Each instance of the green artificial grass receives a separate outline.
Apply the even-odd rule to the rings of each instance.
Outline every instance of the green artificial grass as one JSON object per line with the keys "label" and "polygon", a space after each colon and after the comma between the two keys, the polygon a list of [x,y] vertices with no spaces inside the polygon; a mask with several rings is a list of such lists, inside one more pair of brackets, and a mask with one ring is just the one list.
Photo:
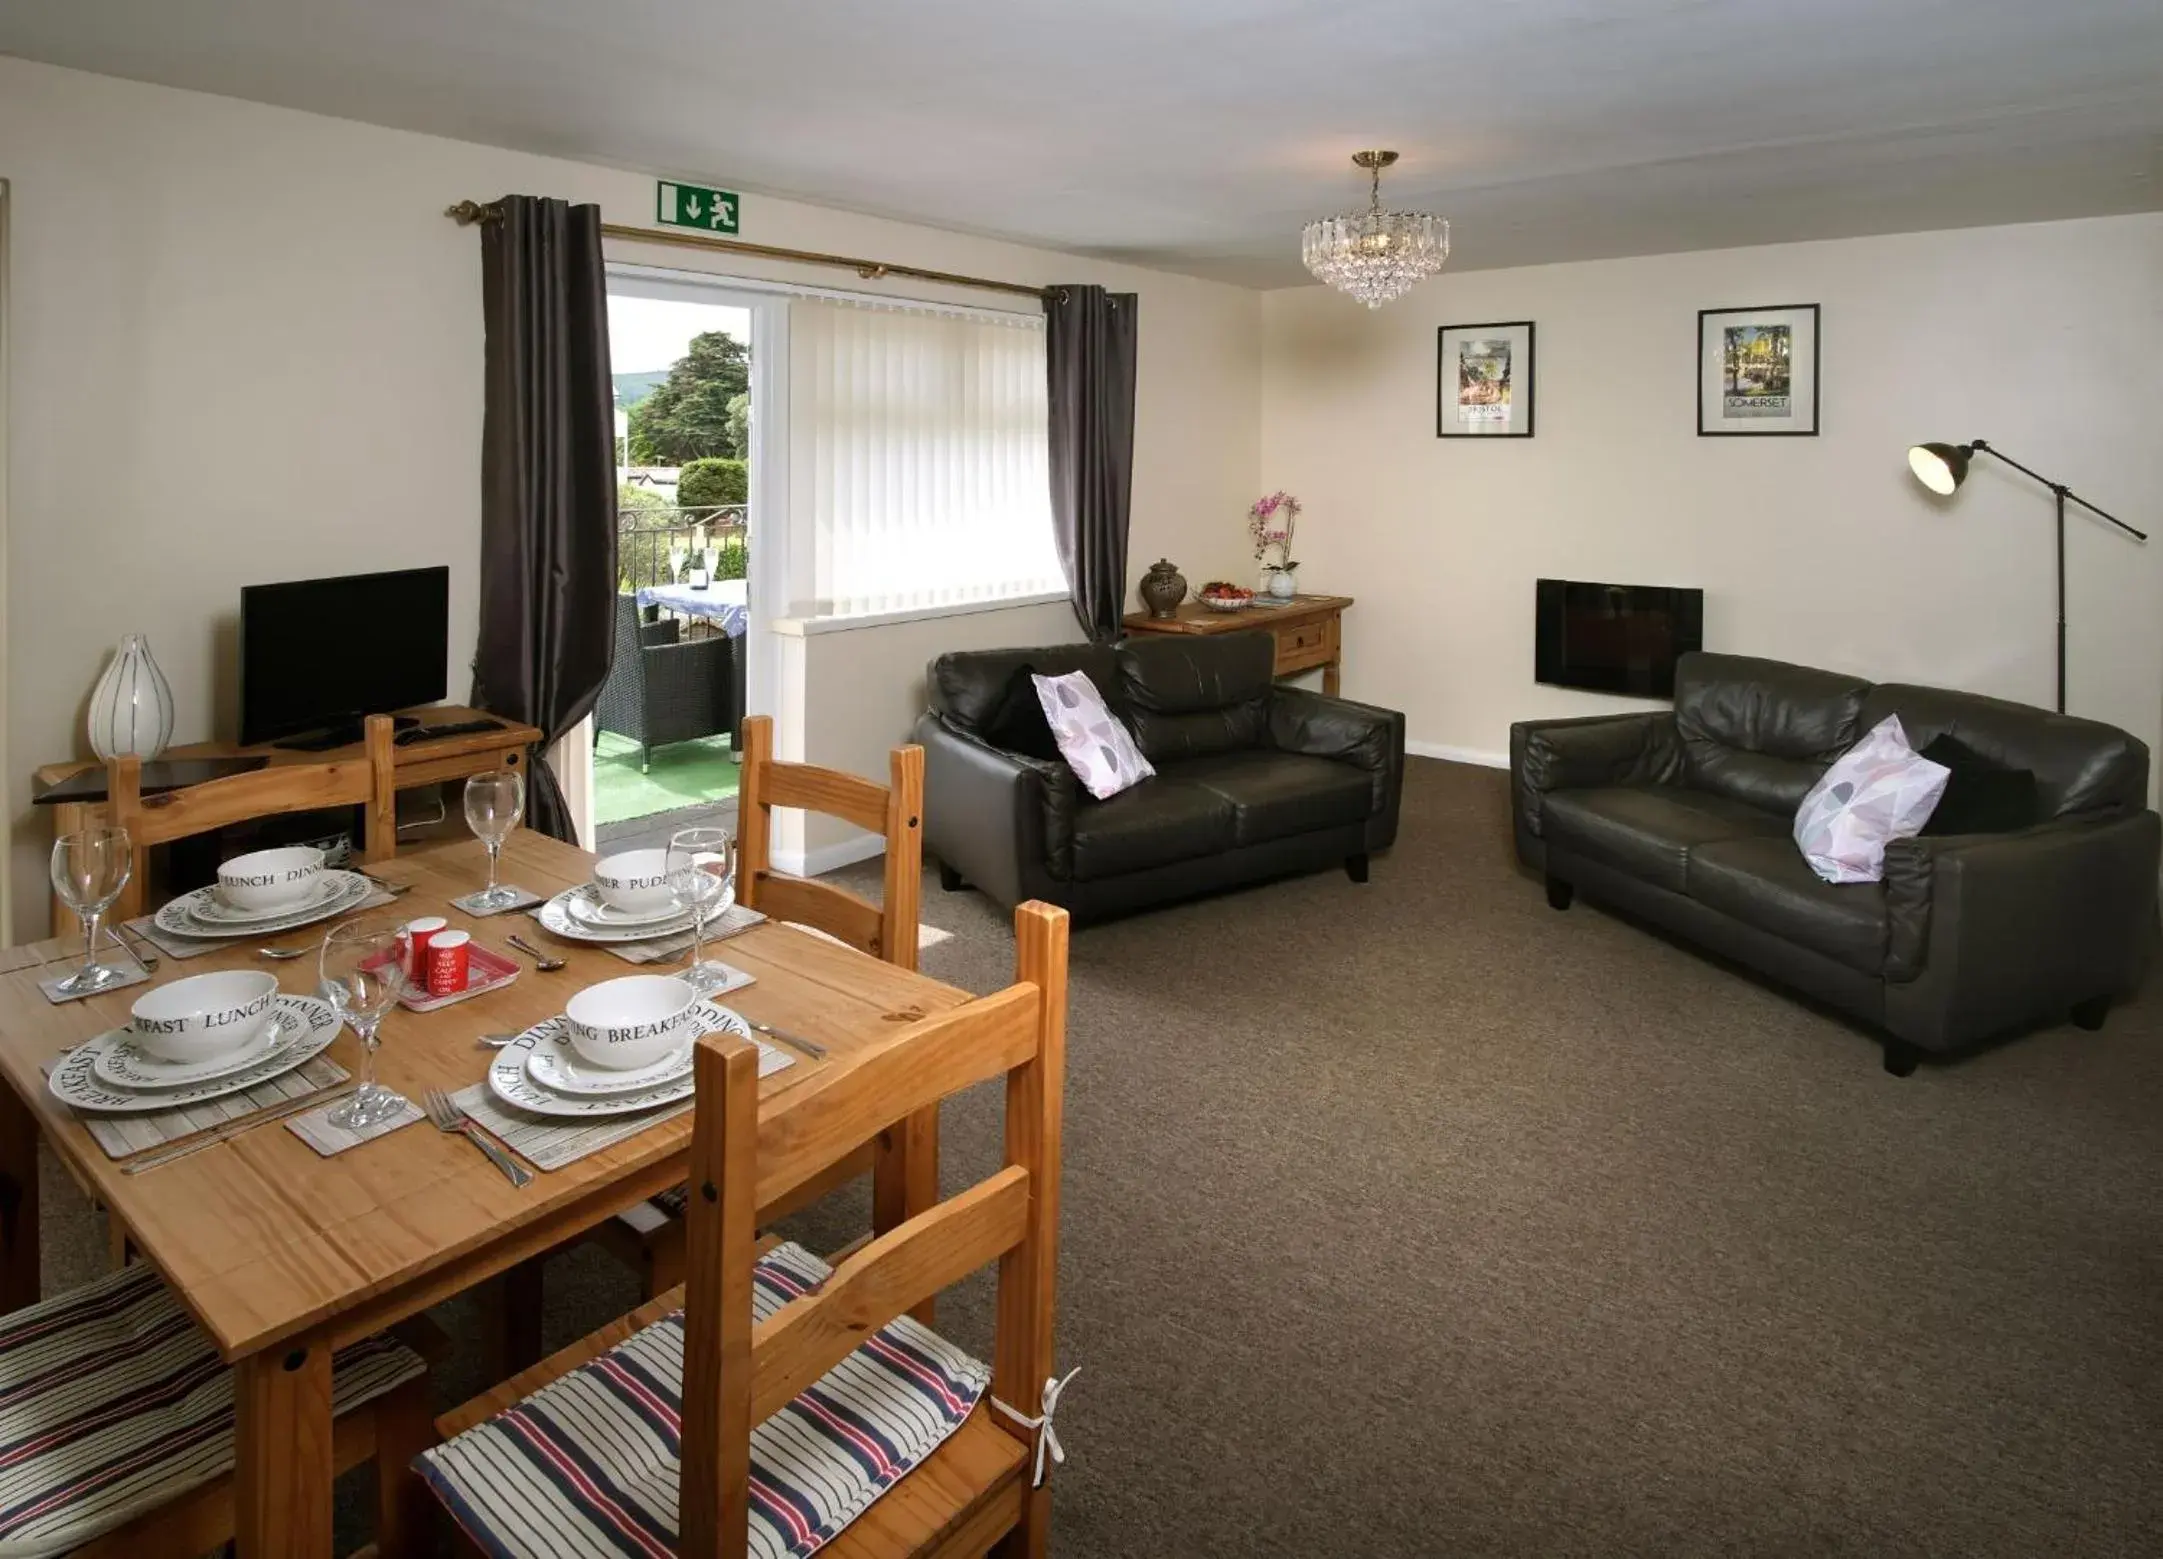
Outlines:
{"label": "green artificial grass", "polygon": [[608,824],[684,807],[715,802],[736,794],[740,769],[731,755],[729,738],[719,736],[654,748],[649,772],[641,774],[638,744],[613,733],[602,733],[595,757],[596,823]]}

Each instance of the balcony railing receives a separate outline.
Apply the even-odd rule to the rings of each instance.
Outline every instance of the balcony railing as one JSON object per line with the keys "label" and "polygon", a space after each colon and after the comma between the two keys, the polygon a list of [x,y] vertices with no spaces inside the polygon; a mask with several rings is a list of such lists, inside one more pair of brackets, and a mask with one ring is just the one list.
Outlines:
{"label": "balcony railing", "polygon": [[[618,520],[619,586],[626,591],[676,580],[694,566],[710,566],[716,579],[739,579],[748,576],[747,506],[739,504],[692,508],[620,507]],[[703,547],[705,556],[693,556]]]}

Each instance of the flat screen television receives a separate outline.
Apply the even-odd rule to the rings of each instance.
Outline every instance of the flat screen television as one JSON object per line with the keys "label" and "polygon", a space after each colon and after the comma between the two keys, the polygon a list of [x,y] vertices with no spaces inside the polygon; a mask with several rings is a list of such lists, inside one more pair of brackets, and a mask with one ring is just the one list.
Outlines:
{"label": "flat screen television", "polygon": [[1540,683],[1625,695],[1659,698],[1673,697],[1677,657],[1702,647],[1703,593],[1701,589],[1541,579],[1537,581],[1535,678]]}
{"label": "flat screen television", "polygon": [[357,738],[362,717],[440,701],[446,696],[449,569],[442,566],[245,587],[240,595],[240,677],[241,743],[249,745],[320,732],[322,747]]}

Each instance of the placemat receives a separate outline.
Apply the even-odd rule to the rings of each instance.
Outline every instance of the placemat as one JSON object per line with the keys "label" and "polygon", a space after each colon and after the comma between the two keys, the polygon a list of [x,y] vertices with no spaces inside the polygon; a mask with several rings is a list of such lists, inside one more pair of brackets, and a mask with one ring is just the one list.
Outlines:
{"label": "placemat", "polygon": [[[350,1075],[346,1069],[321,1054],[300,1066],[247,1090],[177,1109],[122,1116],[97,1115],[70,1109],[110,1158],[119,1159],[193,1135],[254,1112],[342,1082]],[[42,1069],[48,1075],[66,1053],[44,1064]]]}
{"label": "placemat", "polygon": [[[695,1097],[641,1114],[600,1118],[596,1121],[560,1120],[530,1115],[497,1101],[485,1081],[451,1095],[453,1102],[472,1120],[542,1172],[559,1169],[694,1109]],[[798,1062],[796,1058],[761,1040],[759,1070],[761,1079]]]}
{"label": "placemat", "polygon": [[[154,915],[147,915],[125,923],[128,928],[162,952],[177,959],[184,959],[250,942],[247,936],[204,938],[187,937],[157,928]],[[379,887],[351,909],[305,927],[297,927],[284,931],[259,933],[267,941],[290,935],[295,930],[314,932],[327,929],[349,915],[394,902],[399,895]]]}
{"label": "placemat", "polygon": [[39,988],[49,1002],[58,1005],[96,995],[102,995],[148,981],[151,977],[138,958],[122,944],[116,943],[120,950],[118,956],[102,955],[99,961],[103,966],[120,972],[125,978],[101,984],[93,990],[63,993],[58,990],[59,985],[79,971],[82,962],[79,958],[71,959],[54,974],[39,981]]}
{"label": "placemat", "polygon": [[287,1119],[283,1124],[322,1156],[329,1157],[425,1119],[424,1111],[408,1100],[396,1114],[372,1126],[356,1131],[331,1124],[327,1117],[350,1101],[342,1098],[318,1108]]}

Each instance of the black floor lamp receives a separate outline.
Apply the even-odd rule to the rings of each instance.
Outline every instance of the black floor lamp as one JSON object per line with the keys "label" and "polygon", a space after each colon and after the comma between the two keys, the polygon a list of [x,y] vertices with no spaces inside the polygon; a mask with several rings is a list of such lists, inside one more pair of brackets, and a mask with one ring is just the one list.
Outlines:
{"label": "black floor lamp", "polygon": [[1979,438],[1967,444],[1925,443],[1911,448],[1908,457],[1912,471],[1927,488],[1941,495],[1951,495],[1965,479],[1972,456],[1984,452],[2037,480],[2053,492],[2056,505],[2057,682],[2057,711],[2063,713],[2066,708],[2066,604],[2065,525],[2067,501],[2076,503],[2139,542],[2146,543],[2148,536],[2072,492],[2066,485],[2052,481],[2000,451]]}

